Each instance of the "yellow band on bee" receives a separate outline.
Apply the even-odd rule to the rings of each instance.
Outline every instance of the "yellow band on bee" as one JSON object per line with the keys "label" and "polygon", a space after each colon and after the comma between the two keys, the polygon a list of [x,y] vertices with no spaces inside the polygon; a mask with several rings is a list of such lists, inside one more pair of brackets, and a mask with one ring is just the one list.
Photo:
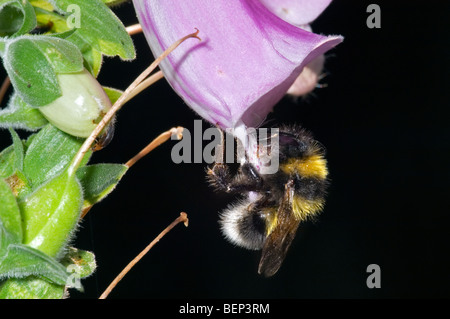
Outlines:
{"label": "yellow band on bee", "polygon": [[[324,202],[325,202],[323,198],[320,199],[310,200],[305,199],[299,196],[294,196],[292,203],[292,209],[293,215],[296,220],[304,221],[309,217],[311,217],[317,214],[322,210],[324,206]],[[266,234],[267,236],[272,233],[272,232],[278,224],[278,220],[277,215],[275,210],[268,214],[267,213]]]}
{"label": "yellow band on bee", "polygon": [[321,179],[325,179],[328,174],[327,163],[325,159],[320,155],[313,155],[304,159],[293,158],[287,161],[287,163],[280,165],[280,169],[287,174],[299,173],[302,177],[316,177]]}
{"label": "yellow band on bee", "polygon": [[318,199],[310,200],[305,199],[299,196],[295,196],[292,203],[294,215],[297,220],[305,220],[309,217],[313,216],[320,212],[323,209],[325,200],[322,198]]}

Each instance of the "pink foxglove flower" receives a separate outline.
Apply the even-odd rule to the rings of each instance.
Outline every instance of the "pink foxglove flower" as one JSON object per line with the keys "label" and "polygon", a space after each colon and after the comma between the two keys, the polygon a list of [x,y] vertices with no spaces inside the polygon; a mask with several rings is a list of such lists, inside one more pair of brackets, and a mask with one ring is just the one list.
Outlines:
{"label": "pink foxglove flower", "polygon": [[[318,0],[314,1],[306,0],[260,0],[264,5],[275,14],[284,20],[290,23],[311,32],[310,22],[314,21],[331,2],[331,0]],[[325,56],[323,54],[318,56],[308,64],[304,66],[303,70],[292,85],[287,92],[287,94],[295,96],[303,96],[311,92],[318,86],[325,60]]]}
{"label": "pink foxglove flower", "polygon": [[[201,42],[191,41],[184,42],[162,62],[160,66],[167,80],[173,88],[191,108],[207,121],[224,129],[229,128],[256,127],[260,125],[276,103],[284,96],[306,65],[342,41],[342,36],[326,36],[312,33],[304,29],[306,25],[316,18],[330,2],[322,0],[300,0],[295,1],[281,0],[191,0],[187,1],[173,0],[133,0],[137,15],[153,54],[157,56],[178,39],[198,29]],[[284,16],[287,4],[297,3],[292,9],[293,16]]]}
{"label": "pink foxglove flower", "polygon": [[290,23],[299,27],[303,27],[310,24],[313,21],[328,7],[332,0],[260,0],[269,10],[284,20]]}

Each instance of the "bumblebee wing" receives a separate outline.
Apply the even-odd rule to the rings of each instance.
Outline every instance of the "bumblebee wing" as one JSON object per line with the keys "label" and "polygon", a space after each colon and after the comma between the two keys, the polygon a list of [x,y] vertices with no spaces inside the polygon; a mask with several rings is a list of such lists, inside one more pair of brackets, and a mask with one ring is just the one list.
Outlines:
{"label": "bumblebee wing", "polygon": [[277,224],[275,227],[266,239],[262,250],[262,254],[259,266],[258,273],[268,277],[272,276],[277,272],[285,258],[288,250],[294,238],[300,222],[294,217],[292,204],[294,193],[293,182],[291,181],[286,184],[284,195],[278,210],[277,219]]}

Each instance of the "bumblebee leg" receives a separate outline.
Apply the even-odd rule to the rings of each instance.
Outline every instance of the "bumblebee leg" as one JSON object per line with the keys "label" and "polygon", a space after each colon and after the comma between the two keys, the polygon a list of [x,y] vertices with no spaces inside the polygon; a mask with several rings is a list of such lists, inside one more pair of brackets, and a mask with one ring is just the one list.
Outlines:
{"label": "bumblebee leg", "polygon": [[215,163],[212,168],[208,167],[207,170],[207,178],[211,185],[215,187],[216,189],[221,190],[228,192],[230,191],[230,187],[229,186],[232,182],[233,177],[230,174],[228,167],[224,164],[220,163]]}
{"label": "bumblebee leg", "polygon": [[253,184],[256,188],[257,191],[261,188],[263,181],[262,177],[253,165],[249,163],[244,163],[240,168],[241,174],[242,174],[250,180],[252,181],[252,186]]}
{"label": "bumblebee leg", "polygon": [[[259,173],[253,165],[247,162],[241,165],[239,171],[236,175],[232,175],[224,161],[225,145],[225,141],[224,132],[219,128],[221,135],[221,142],[220,146],[217,150],[216,161],[212,168],[207,168],[207,178],[212,185],[217,189],[230,193],[237,192],[254,191],[258,191],[262,190],[263,180]],[[247,160],[247,153],[246,155],[245,154]]]}
{"label": "bumblebee leg", "polygon": [[254,167],[250,164],[243,164],[240,169],[239,173],[233,176],[230,173],[228,168],[225,164],[217,163],[212,167],[207,169],[207,177],[211,184],[218,189],[229,193],[251,191],[261,191],[263,188],[263,180],[259,174]]}

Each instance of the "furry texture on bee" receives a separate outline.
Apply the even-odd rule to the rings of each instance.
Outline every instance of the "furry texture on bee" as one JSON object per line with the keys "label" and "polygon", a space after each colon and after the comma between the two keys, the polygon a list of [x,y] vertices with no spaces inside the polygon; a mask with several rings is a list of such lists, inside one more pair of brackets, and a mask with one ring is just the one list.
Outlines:
{"label": "furry texture on bee", "polygon": [[221,213],[220,222],[224,236],[232,243],[245,248],[255,250],[263,250],[257,272],[267,277],[274,275],[279,269],[294,238],[300,223],[307,219],[315,216],[323,209],[328,181],[328,170],[323,146],[313,138],[311,134],[301,127],[280,127],[278,135],[278,152],[272,152],[271,156],[278,156],[279,162],[279,170],[273,174],[263,174],[249,160],[241,164],[236,174],[231,174],[229,167],[225,164],[215,163],[212,168],[208,168],[207,173],[208,180],[215,189],[229,193],[240,194],[242,198],[230,206]]}

